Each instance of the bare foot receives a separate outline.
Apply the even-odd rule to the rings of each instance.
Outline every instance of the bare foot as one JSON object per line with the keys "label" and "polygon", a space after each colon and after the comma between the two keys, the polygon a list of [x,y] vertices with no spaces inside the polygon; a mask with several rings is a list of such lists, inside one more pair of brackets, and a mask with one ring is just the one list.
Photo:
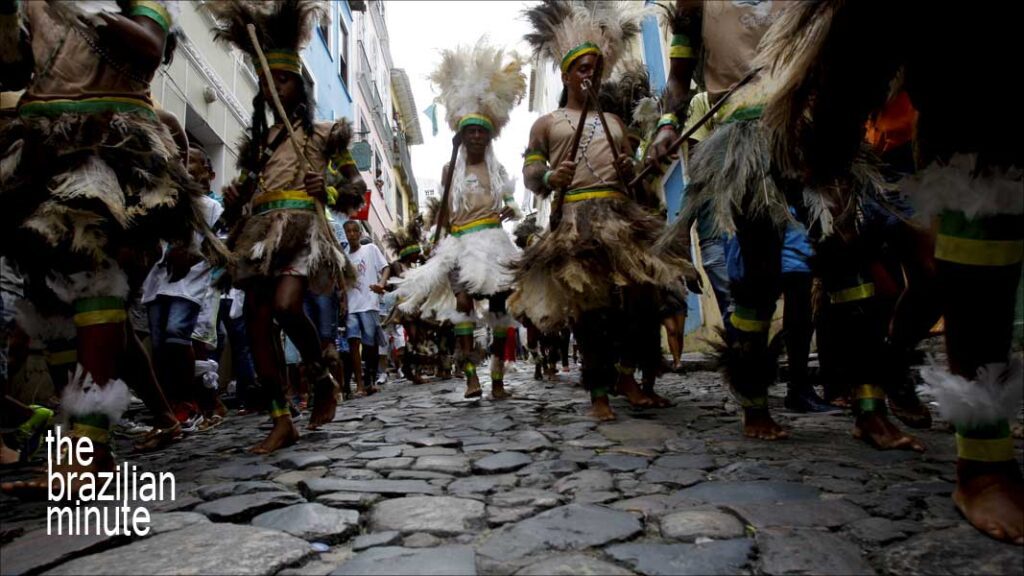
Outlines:
{"label": "bare foot", "polygon": [[925,451],[925,447],[915,437],[905,434],[889,420],[884,413],[874,411],[861,414],[857,416],[852,434],[854,438],[861,439],[879,450],[899,449],[907,449],[919,452]]}
{"label": "bare foot", "polygon": [[478,377],[475,373],[467,376],[467,389],[463,397],[467,399],[474,398],[482,397],[482,391]]}
{"label": "bare foot", "polygon": [[492,399],[497,400],[503,400],[511,397],[511,394],[505,389],[502,381],[492,381]]}
{"label": "bare foot", "polygon": [[655,408],[665,408],[673,406],[673,402],[666,398],[659,395],[652,390],[645,389],[643,392],[652,402]]}
{"label": "bare foot", "polygon": [[746,437],[755,438],[765,440],[774,440],[788,438],[790,434],[785,429],[773,420],[768,409],[764,408],[762,409],[744,409],[743,418],[743,432]]}
{"label": "bare foot", "polygon": [[[77,456],[70,454],[70,450],[63,450],[60,457],[61,461],[58,465],[55,461],[52,471],[54,475],[63,475],[62,492],[63,500],[75,500],[78,496],[78,491],[83,485],[81,480],[69,478],[68,474],[77,474],[115,471],[116,466],[110,446],[93,441],[92,460],[90,465],[86,466],[81,463]],[[45,500],[49,498],[49,476],[45,476],[27,481],[19,481],[0,484],[0,491],[27,500]]]}
{"label": "bare foot", "polygon": [[591,415],[600,421],[612,421],[616,419],[616,416],[610,405],[608,396],[603,396],[592,400],[592,404]]}
{"label": "bare foot", "polygon": [[314,399],[313,408],[308,422],[307,429],[314,430],[332,421],[335,415],[337,407],[337,398],[336,387],[332,377],[327,380],[318,382],[314,392]]}
{"label": "bare foot", "polygon": [[269,454],[281,448],[293,445],[299,440],[299,433],[295,427],[290,415],[285,415],[274,419],[274,426],[268,436],[261,442],[254,447],[250,448],[249,452],[255,454]]}
{"label": "bare foot", "polygon": [[175,420],[172,425],[159,428],[154,428],[148,432],[133,445],[136,452],[150,452],[162,449],[179,440],[183,437],[180,423]]}
{"label": "bare foot", "polygon": [[996,470],[992,464],[967,464],[962,459],[958,463],[958,483],[952,496],[956,506],[971,524],[991,537],[1001,541],[1024,545],[1024,486],[1015,462],[1005,463],[1006,470]]}
{"label": "bare foot", "polygon": [[617,383],[617,391],[624,396],[631,406],[638,408],[654,407],[654,400],[645,395],[636,381],[631,375],[620,374]]}
{"label": "bare foot", "polygon": [[0,440],[0,466],[4,466],[16,464],[20,461],[20,451],[12,449],[8,447]]}

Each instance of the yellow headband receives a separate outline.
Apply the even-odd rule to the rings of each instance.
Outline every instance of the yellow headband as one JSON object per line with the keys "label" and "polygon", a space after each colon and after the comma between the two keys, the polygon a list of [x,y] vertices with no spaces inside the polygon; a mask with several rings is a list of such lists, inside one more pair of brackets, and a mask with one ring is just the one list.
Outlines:
{"label": "yellow headband", "polygon": [[587,54],[596,54],[600,56],[602,55],[600,48],[595,44],[588,41],[577,46],[568,52],[563,58],[560,67],[563,73],[567,72],[573,62],[579,58]]}
{"label": "yellow headband", "polygon": [[460,130],[469,125],[478,125],[483,127],[493,134],[495,132],[495,128],[491,120],[487,117],[481,114],[472,113],[464,116],[458,121],[458,129]]}
{"label": "yellow headband", "polygon": [[301,74],[301,61],[297,52],[289,50],[268,50],[265,54],[269,66],[271,70],[280,70]]}

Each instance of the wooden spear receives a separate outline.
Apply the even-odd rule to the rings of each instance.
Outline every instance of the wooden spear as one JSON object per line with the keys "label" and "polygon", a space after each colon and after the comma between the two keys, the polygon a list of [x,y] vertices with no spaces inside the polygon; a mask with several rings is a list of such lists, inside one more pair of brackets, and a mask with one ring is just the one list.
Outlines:
{"label": "wooden spear", "polygon": [[[583,131],[589,111],[590,102],[590,98],[585,98],[583,107],[573,140],[571,149],[568,156],[567,160],[574,160],[578,152]],[[565,197],[568,185],[559,190],[557,195],[554,200],[549,221],[549,228],[552,232],[557,227],[561,221]]]}

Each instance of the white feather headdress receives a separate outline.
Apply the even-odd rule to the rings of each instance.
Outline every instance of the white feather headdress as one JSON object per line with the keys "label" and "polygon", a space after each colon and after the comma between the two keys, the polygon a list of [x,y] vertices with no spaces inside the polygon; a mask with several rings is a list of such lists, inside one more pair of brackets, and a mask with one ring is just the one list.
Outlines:
{"label": "white feather headdress", "polygon": [[640,1],[618,0],[546,0],[525,10],[523,14],[534,30],[525,36],[526,41],[533,47],[535,57],[549,60],[555,68],[565,72],[576,58],[589,53],[599,53],[603,60],[603,78],[607,78],[629,44],[640,32],[640,21],[645,15],[654,14],[656,9]]}
{"label": "white feather headdress", "polygon": [[459,131],[464,125],[476,124],[486,126],[496,136],[508,122],[511,109],[522,99],[526,91],[526,77],[522,70],[523,60],[514,52],[508,53],[487,43],[482,37],[474,46],[460,46],[452,50],[443,50],[441,63],[429,78],[441,90],[437,100],[446,108],[446,119],[452,131]]}

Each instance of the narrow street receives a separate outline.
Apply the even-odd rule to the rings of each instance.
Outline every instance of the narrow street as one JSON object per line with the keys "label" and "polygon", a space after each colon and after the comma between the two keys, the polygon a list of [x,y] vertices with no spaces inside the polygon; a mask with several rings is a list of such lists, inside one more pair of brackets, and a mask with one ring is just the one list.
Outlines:
{"label": "narrow street", "polygon": [[664,410],[634,411],[616,398],[619,422],[599,425],[585,415],[590,403],[578,385],[577,366],[553,384],[532,380],[532,367],[521,361],[508,379],[514,399],[500,403],[462,400],[462,382],[448,380],[416,386],[393,380],[377,395],[342,404],[332,424],[305,434],[297,445],[263,458],[244,453],[270,427],[264,416],[230,417],[222,426],[152,455],[132,455],[124,438],[119,454],[143,470],[175,474],[177,498],[152,507],[152,534],[143,538],[76,536],[46,537],[46,505],[1,497],[3,574],[237,573],[242,574],[780,574],[787,573],[874,574],[1021,573],[1022,549],[985,537],[961,519],[952,503],[954,444],[944,421],[919,435],[929,448],[925,454],[876,451],[850,437],[850,415],[804,416],[785,412],[780,403],[785,386],[774,387],[772,405],[793,437],[773,444],[741,438],[737,411],[706,360],[690,354],[686,373],[665,375],[658,386],[678,405]]}

